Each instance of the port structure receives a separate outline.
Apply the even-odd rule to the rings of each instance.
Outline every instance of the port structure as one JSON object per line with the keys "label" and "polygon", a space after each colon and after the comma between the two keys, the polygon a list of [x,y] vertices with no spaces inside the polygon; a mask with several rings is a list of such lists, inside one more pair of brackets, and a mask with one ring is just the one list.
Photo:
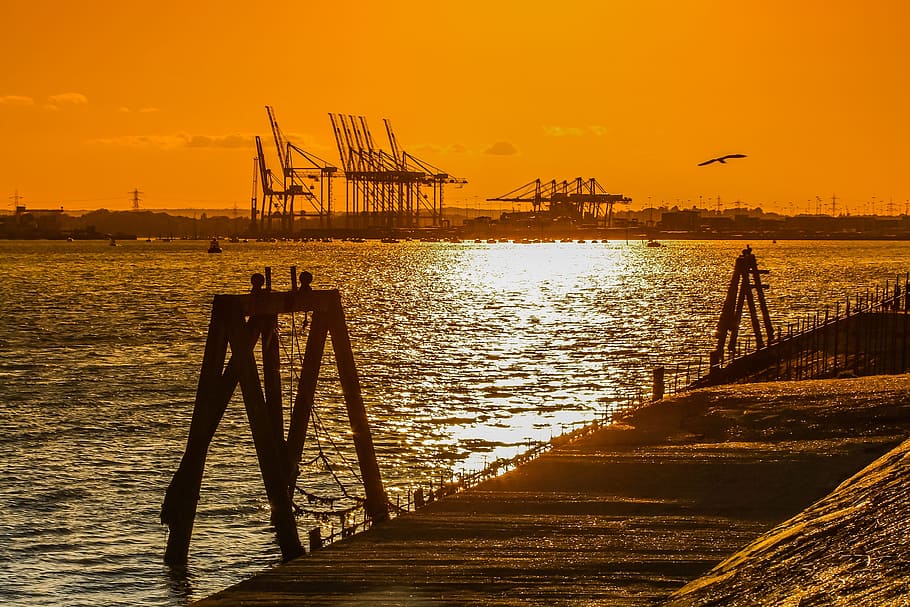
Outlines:
{"label": "port structure", "polygon": [[445,186],[449,184],[462,185],[468,182],[464,179],[455,177],[399,148],[397,140],[388,119],[383,120],[391,151],[390,153],[376,146],[365,117],[330,113],[329,115],[344,173],[346,185],[345,216],[349,228],[387,228],[446,227],[443,212]]}
{"label": "port structure", "polygon": [[[261,232],[271,232],[277,229],[289,235],[295,230],[295,217],[315,216],[318,220],[318,228],[332,228],[333,208],[333,179],[337,173],[337,167],[291,142],[281,130],[272,106],[265,105],[281,169],[279,179],[268,166],[261,138],[255,137],[257,155],[254,160],[253,181],[253,195],[251,201],[251,219]],[[263,197],[261,205],[257,209],[257,181],[260,182]],[[301,205],[297,206],[297,199],[301,199]]]}
{"label": "port structure", "polygon": [[553,219],[567,217],[584,225],[595,227],[612,227],[613,208],[615,204],[629,204],[631,199],[620,194],[609,194],[602,185],[593,178],[586,180],[579,177],[573,180],[551,181],[545,182],[538,178],[503,195],[487,199],[487,201],[530,203],[531,209],[528,215]]}

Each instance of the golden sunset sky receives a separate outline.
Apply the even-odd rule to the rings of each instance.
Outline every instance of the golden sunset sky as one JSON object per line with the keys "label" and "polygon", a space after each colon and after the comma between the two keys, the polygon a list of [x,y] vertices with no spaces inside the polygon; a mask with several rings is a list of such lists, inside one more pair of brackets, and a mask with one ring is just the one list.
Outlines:
{"label": "golden sunset sky", "polygon": [[[401,148],[470,182],[447,191],[447,204],[474,204],[534,180],[596,178],[611,192],[633,197],[633,209],[656,203],[712,206],[716,197],[785,212],[815,212],[817,196],[830,214],[832,194],[837,196],[836,211],[885,213],[889,199],[895,212],[903,212],[910,196],[907,147],[910,143],[910,3],[903,0],[692,0],[376,2],[105,0],[1,0],[3,33],[0,37],[0,192],[9,211],[16,189],[29,207],[130,209],[129,190],[141,189],[143,208],[248,208],[252,182],[253,135],[260,134],[274,155],[265,105],[272,105],[288,138],[313,153],[339,165],[328,112],[365,115],[377,144],[388,150],[382,119],[390,119]],[[699,161],[726,153],[745,153],[748,158],[698,168]]]}

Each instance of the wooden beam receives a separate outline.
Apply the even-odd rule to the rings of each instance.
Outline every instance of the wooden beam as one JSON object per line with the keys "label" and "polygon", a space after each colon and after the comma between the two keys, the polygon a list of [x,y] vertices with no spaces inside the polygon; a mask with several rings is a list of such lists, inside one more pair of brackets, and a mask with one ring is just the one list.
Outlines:
{"label": "wooden beam", "polygon": [[341,382],[364,486],[366,498],[365,509],[374,522],[386,521],[389,517],[387,498],[383,486],[361,392],[360,385],[340,298],[336,291],[337,302],[331,308],[329,318],[329,329],[339,375]]}
{"label": "wooden beam", "polygon": [[756,346],[758,350],[764,347],[764,342],[762,332],[757,313],[753,290],[749,280],[749,273],[744,273],[743,287],[748,305],[751,324],[756,340]]}
{"label": "wooden beam", "polygon": [[[167,490],[161,512],[161,521],[169,527],[168,541],[164,561],[177,566],[186,563],[208,448],[238,383],[238,376],[233,358],[224,369],[228,342],[223,312],[213,306],[209,329],[186,448],[180,464]],[[255,341],[258,337],[258,327],[252,322],[246,328],[251,340]]]}
{"label": "wooden beam", "polygon": [[262,325],[262,339],[261,343],[262,351],[263,382],[265,393],[265,400],[268,411],[273,433],[281,448],[284,448],[283,396],[282,391],[281,364],[281,355],[278,328],[278,314],[253,317]]}
{"label": "wooden beam", "polygon": [[748,277],[746,273],[742,272],[738,272],[740,279],[740,287],[737,296],[735,311],[731,323],[731,331],[730,340],[728,348],[731,352],[735,352],[744,304],[746,291],[748,290]]}
{"label": "wooden beam", "polygon": [[754,280],[757,298],[767,338],[767,343],[770,344],[774,341],[774,329],[764,294],[764,290],[768,286],[762,282],[761,275],[770,272],[767,270],[758,270],[757,262],[753,256],[750,269]]}
{"label": "wooden beam", "polygon": [[741,255],[736,261],[734,265],[734,271],[727,289],[727,294],[722,309],[716,333],[717,343],[716,350],[719,361],[722,355],[728,333],[733,330],[734,326],[735,313],[739,284],[741,279],[742,263]]}
{"label": "wooden beam", "polygon": [[214,296],[213,306],[217,308],[222,307],[227,310],[239,308],[245,316],[255,316],[270,315],[319,310],[324,310],[338,301],[340,297],[338,291],[334,290],[304,290],[283,292],[271,291],[263,291],[256,293],[234,295],[220,294]]}
{"label": "wooden beam", "polygon": [[267,494],[271,505],[272,519],[284,560],[289,560],[303,553],[298,534],[291,501],[287,489],[287,474],[284,460],[274,434],[272,424],[260,381],[252,344],[243,328],[243,311],[238,305],[227,316],[227,333],[232,353],[238,360],[239,381]]}
{"label": "wooden beam", "polygon": [[288,467],[291,471],[288,488],[291,495],[295,489],[299,463],[304,446],[315,397],[315,392],[322,361],[328,330],[328,326],[325,312],[314,311],[311,323],[300,374],[288,431],[287,446]]}

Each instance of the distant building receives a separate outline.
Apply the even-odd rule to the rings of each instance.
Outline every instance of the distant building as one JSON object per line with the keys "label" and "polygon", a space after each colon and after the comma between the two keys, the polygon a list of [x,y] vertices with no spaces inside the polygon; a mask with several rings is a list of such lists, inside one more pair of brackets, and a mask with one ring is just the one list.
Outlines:
{"label": "distant building", "polygon": [[0,217],[0,235],[11,238],[24,238],[35,237],[39,238],[58,237],[62,230],[62,223],[63,209],[36,209],[28,210],[25,205],[16,205],[14,215]]}
{"label": "distant building", "polygon": [[700,212],[696,210],[683,210],[681,211],[670,211],[664,212],[658,225],[663,231],[681,231],[694,232],[699,230],[700,222]]}

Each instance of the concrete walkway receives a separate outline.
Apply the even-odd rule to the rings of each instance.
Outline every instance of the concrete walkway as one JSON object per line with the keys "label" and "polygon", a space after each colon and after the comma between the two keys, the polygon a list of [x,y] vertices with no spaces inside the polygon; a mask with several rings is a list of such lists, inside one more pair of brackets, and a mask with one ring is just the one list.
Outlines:
{"label": "concrete walkway", "polygon": [[501,477],[316,552],[274,568],[200,602],[197,606],[269,605],[655,605],[776,524],[800,512],[910,434],[910,377],[890,377],[732,386],[708,389],[657,403],[630,416],[619,426],[607,428],[553,451]]}

